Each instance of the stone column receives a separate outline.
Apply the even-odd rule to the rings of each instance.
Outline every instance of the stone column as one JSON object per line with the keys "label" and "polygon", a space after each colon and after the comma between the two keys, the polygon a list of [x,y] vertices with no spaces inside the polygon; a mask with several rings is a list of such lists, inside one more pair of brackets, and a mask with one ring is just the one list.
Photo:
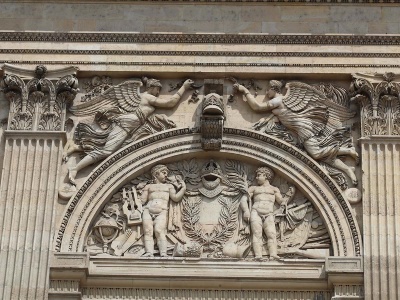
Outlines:
{"label": "stone column", "polygon": [[369,77],[354,75],[353,87],[355,98],[360,104],[361,110],[361,136],[363,187],[363,220],[364,256],[364,277],[365,299],[399,299],[400,295],[400,209],[400,110],[399,96],[400,86],[396,81],[394,74],[389,73]]}
{"label": "stone column", "polygon": [[46,299],[49,282],[49,255],[51,251],[54,228],[55,205],[58,197],[58,178],[61,165],[66,105],[76,96],[76,78],[71,75],[65,76],[53,84],[53,79],[46,79],[46,69],[42,66],[37,67],[36,73],[32,74],[35,78],[24,77],[12,72],[5,66],[5,76],[2,85],[3,91],[10,102],[10,110],[8,124],[8,129],[5,134],[6,142],[2,175],[0,189],[0,233],[1,249],[0,264],[0,299]]}

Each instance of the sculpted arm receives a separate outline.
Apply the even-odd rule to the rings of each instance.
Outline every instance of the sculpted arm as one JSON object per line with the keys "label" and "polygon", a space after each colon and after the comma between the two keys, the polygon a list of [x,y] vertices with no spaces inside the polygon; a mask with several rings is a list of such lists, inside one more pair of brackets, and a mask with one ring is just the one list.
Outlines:
{"label": "sculpted arm", "polygon": [[182,185],[181,189],[177,192],[176,192],[174,187],[172,186],[174,185],[170,185],[169,191],[170,199],[174,201],[174,202],[178,202],[181,201],[186,190],[186,185],[183,180],[180,180],[181,185]]}
{"label": "sculpted arm", "polygon": [[286,204],[283,202],[285,202],[281,194],[279,189],[277,188],[275,188],[275,200],[279,203],[277,204],[282,205]]}
{"label": "sculpted arm", "polygon": [[148,192],[149,194],[148,188],[148,184],[143,190],[143,192],[140,198],[143,205],[144,204],[148,201]]}
{"label": "sculpted arm", "polygon": [[248,197],[247,195],[243,195],[240,201],[240,207],[243,212],[243,217],[246,222],[248,222],[250,218],[250,213],[249,208],[247,203]]}
{"label": "sculpted arm", "polygon": [[265,103],[259,103],[249,91],[248,89],[241,85],[237,84],[233,85],[239,92],[243,93],[250,107],[256,112],[266,112],[271,110],[279,106],[280,105],[273,100],[275,99],[270,100]]}
{"label": "sculpted arm", "polygon": [[178,103],[182,96],[185,91],[193,84],[193,80],[187,79],[182,86],[170,99],[156,98],[152,99],[148,102],[152,105],[156,107],[168,108],[172,108]]}

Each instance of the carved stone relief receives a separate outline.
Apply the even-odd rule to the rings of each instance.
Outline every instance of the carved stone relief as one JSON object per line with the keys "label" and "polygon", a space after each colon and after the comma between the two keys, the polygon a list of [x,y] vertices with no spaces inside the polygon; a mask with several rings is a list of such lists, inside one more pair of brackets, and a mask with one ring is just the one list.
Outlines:
{"label": "carved stone relief", "polygon": [[[357,185],[358,181],[354,172],[355,168],[347,165],[339,157],[348,156],[358,162],[358,154],[354,147],[349,128],[343,125],[344,121],[351,119],[356,114],[349,109],[350,101],[347,91],[329,84],[322,84],[313,86],[300,82],[290,82],[285,85],[280,81],[271,80],[267,95],[268,100],[265,104],[258,102],[245,86],[235,83],[234,88],[240,93],[244,94],[244,99],[255,112],[271,112],[267,117],[263,118],[253,125],[253,129],[259,130],[282,139],[303,149],[314,159],[319,162],[338,183],[345,190],[348,186],[343,173],[349,177],[353,185]],[[287,91],[284,96],[283,92],[284,86]]]}
{"label": "carved stone relief", "polygon": [[399,78],[392,73],[386,73],[384,74],[377,74],[373,76],[361,74],[353,74],[353,80],[350,89],[352,100],[357,102],[361,107],[361,133],[362,137],[365,137],[373,135],[400,135],[400,103],[399,99],[400,95],[400,87]]}
{"label": "carved stone relief", "polygon": [[79,122],[75,131],[74,140],[69,140],[64,150],[63,159],[66,163],[70,155],[75,152],[84,152],[84,157],[75,165],[68,165],[68,182],[62,183],[59,194],[63,198],[69,198],[75,190],[75,180],[77,173],[82,169],[104,159],[127,144],[150,134],[176,127],[175,123],[162,114],[153,114],[156,108],[172,108],[177,105],[183,94],[187,90],[194,84],[192,80],[186,80],[174,95],[167,99],[158,97],[162,86],[159,80],[143,78],[146,88],[145,92],[141,94],[140,89],[143,84],[142,80],[138,79],[129,80],[108,88],[93,96],[89,102],[72,106],[69,111],[74,115],[80,117],[94,116],[94,121],[97,125]]}
{"label": "carved stone relief", "polygon": [[4,93],[10,102],[10,111],[8,121],[8,130],[28,130],[51,131],[60,131],[64,130],[64,123],[66,120],[66,109],[72,102],[78,91],[78,81],[75,74],[64,75],[53,84],[54,78],[47,78],[47,68],[41,65],[36,67],[35,71],[32,75],[36,78],[32,78],[25,76],[20,76],[12,73],[6,65],[4,68],[5,75],[1,83],[1,89]]}
{"label": "carved stone relief", "polygon": [[91,80],[87,81],[84,82],[84,88],[86,92],[86,94],[81,97],[81,102],[86,102],[90,101],[97,96],[103,93],[107,90],[112,87],[112,82],[111,77],[107,76],[94,76]]}
{"label": "carved stone relief", "polygon": [[86,251],[93,255],[136,257],[149,256],[163,256],[213,258],[264,259],[297,258],[317,258],[329,255],[331,241],[324,223],[310,201],[293,184],[274,174],[270,167],[259,167],[232,160],[199,160],[193,159],[164,165],[156,165],[149,172],[135,178],[125,185],[112,196],[94,222],[87,239]]}
{"label": "carved stone relief", "polygon": [[223,97],[215,93],[210,93],[204,97],[202,105],[201,126],[202,142],[202,146],[204,150],[220,150],[222,143],[223,130],[225,115],[224,117],[225,110],[224,108]]}

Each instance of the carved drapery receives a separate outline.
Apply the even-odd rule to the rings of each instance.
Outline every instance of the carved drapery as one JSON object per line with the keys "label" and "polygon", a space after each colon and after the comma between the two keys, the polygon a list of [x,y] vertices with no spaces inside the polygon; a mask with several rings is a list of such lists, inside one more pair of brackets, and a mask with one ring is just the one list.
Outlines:
{"label": "carved drapery", "polygon": [[[53,78],[46,78],[47,74],[47,69],[43,66],[37,66],[35,72],[27,76],[21,74],[21,70],[9,67],[7,64],[4,68],[5,75],[1,83],[1,88],[6,97],[10,102],[10,110],[8,120],[8,130],[15,130],[42,131],[63,131],[66,118],[66,108],[74,99],[78,91],[78,81],[75,75],[76,69],[67,70],[61,77]],[[73,74],[68,74],[73,70]],[[35,76],[35,78],[30,77]]]}

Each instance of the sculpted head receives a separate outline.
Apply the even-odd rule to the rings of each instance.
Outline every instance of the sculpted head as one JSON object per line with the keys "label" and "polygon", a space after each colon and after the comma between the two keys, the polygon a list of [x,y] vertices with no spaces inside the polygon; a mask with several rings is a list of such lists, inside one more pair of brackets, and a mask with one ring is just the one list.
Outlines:
{"label": "sculpted head", "polygon": [[169,170],[168,169],[165,165],[160,165],[162,164],[154,166],[151,170],[151,174],[153,178],[156,183],[164,183],[166,182]]}
{"label": "sculpted head", "polygon": [[274,173],[273,170],[267,167],[261,167],[256,170],[256,179],[258,184],[261,185],[265,183],[266,181],[270,182],[273,178],[274,177]]}
{"label": "sculpted head", "polygon": [[282,91],[283,83],[281,81],[275,80],[271,80],[270,83],[270,87],[268,91],[267,90],[267,95],[270,99],[271,98],[275,97],[278,92],[280,94]]}
{"label": "sculpted head", "polygon": [[162,86],[159,80],[153,79],[147,79],[146,82],[146,89],[147,93],[151,94],[152,95],[157,97],[159,94],[162,87]]}

